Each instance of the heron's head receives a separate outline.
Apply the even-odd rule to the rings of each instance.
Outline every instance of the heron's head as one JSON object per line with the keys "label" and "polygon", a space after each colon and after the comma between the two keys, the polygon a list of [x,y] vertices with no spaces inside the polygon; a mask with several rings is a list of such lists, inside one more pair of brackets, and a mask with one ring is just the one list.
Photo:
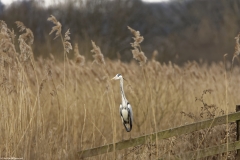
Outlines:
{"label": "heron's head", "polygon": [[113,80],[117,80],[123,78],[121,74],[117,74],[116,76],[111,79]]}

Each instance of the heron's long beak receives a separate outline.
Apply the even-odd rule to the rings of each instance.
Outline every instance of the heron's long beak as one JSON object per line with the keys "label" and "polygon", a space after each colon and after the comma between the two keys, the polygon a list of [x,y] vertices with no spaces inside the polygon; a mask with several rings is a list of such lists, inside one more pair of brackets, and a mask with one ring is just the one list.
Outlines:
{"label": "heron's long beak", "polygon": [[115,77],[114,77],[110,80],[115,80]]}

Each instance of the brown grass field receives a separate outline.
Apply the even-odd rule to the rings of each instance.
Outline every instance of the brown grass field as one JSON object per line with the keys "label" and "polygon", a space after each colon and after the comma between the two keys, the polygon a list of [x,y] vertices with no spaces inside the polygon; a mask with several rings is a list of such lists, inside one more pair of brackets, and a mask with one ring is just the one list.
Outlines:
{"label": "brown grass field", "polygon": [[[0,82],[1,86],[0,93],[0,157],[13,157],[27,159],[75,159],[77,151],[120,141],[202,120],[228,113],[235,112],[235,106],[240,103],[240,91],[238,87],[240,83],[240,70],[238,66],[231,68],[231,63],[227,62],[207,64],[203,63],[189,62],[182,66],[175,65],[170,62],[164,65],[154,60],[154,56],[145,63],[144,54],[140,49],[140,44],[132,44],[136,52],[133,56],[140,61],[141,65],[134,59],[129,63],[124,63],[119,60],[115,61],[104,59],[100,49],[93,42],[94,61],[86,61],[78,52],[78,47],[74,47],[75,59],[68,58],[73,52],[69,51],[72,47],[69,41],[69,34],[62,35],[61,27],[52,16],[49,20],[56,24],[52,31],[57,31],[56,38],[61,38],[63,43],[63,52],[58,55],[64,57],[64,62],[60,62],[52,56],[48,59],[39,58],[35,61],[31,48],[33,41],[33,33],[20,22],[17,23],[22,33],[18,38],[18,43],[14,43],[14,32],[8,29],[5,23],[1,20],[0,27],[0,39],[1,71]],[[118,152],[114,155],[110,154],[89,158],[90,159],[153,159],[168,155],[181,153],[224,143],[235,140],[235,125],[222,125],[211,129],[207,131],[203,130],[186,135],[163,140],[157,143],[153,142]],[[124,87],[127,98],[132,105],[134,117],[133,129],[130,133],[126,132],[121,122],[119,112],[120,98],[119,81],[110,81],[117,73],[121,73],[127,81],[124,81]],[[227,154],[216,155],[204,159],[234,159],[235,151]]]}

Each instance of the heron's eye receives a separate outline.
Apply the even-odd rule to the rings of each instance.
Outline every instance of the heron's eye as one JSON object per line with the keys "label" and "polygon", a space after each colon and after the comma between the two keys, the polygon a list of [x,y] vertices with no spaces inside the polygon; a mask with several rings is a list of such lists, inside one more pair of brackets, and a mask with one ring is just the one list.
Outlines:
{"label": "heron's eye", "polygon": [[122,74],[117,74],[118,77],[122,76],[120,75]]}

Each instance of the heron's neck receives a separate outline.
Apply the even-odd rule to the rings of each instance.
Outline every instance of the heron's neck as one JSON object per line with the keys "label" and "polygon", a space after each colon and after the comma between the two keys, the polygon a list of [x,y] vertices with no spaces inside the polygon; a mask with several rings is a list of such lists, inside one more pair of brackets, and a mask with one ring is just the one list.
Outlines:
{"label": "heron's neck", "polygon": [[123,87],[123,78],[121,78],[120,81],[120,90],[122,98],[122,105],[125,106],[127,105],[127,99],[126,99]]}

